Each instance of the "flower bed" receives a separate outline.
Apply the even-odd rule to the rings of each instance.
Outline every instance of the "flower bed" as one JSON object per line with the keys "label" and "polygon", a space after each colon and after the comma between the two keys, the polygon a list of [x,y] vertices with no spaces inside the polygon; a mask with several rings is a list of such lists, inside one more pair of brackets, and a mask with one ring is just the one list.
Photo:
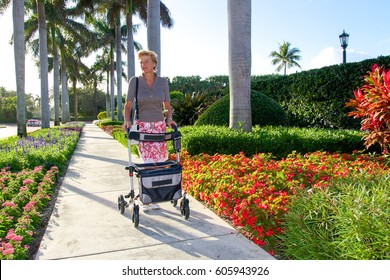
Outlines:
{"label": "flower bed", "polygon": [[28,259],[34,248],[30,247],[37,241],[37,230],[40,226],[44,216],[43,212],[50,201],[54,199],[57,178],[66,168],[68,161],[72,155],[76,146],[84,123],[70,123],[60,128],[42,129],[34,132],[25,138],[11,137],[0,140],[0,260],[5,259],[11,260],[20,259]]}
{"label": "flower bed", "polygon": [[0,243],[0,259],[26,259],[28,255],[29,245],[33,240],[34,229],[39,225],[41,217],[40,212],[51,198],[56,180],[57,167],[53,167],[46,171],[41,166],[33,169],[14,173],[7,168],[2,169],[0,173],[0,187],[1,191],[0,196],[1,205],[0,212]]}
{"label": "flower bed", "polygon": [[246,236],[273,255],[279,257],[280,236],[284,233],[284,218],[289,208],[289,204],[296,193],[301,190],[321,189],[327,188],[331,180],[338,178],[356,177],[363,173],[372,174],[383,174],[390,171],[384,157],[377,157],[366,155],[332,154],[324,152],[317,152],[304,155],[292,154],[286,158],[278,161],[265,154],[259,154],[247,159],[242,153],[233,156],[225,155],[217,155],[211,156],[206,154],[190,157],[184,151],[182,160],[183,168],[183,187],[196,199],[202,201],[209,207],[215,210],[217,214],[228,220]]}

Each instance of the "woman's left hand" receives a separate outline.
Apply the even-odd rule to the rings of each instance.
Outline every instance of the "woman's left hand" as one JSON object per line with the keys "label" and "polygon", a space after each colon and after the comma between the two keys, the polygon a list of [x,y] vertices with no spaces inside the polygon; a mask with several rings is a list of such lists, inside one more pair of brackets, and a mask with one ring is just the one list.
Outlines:
{"label": "woman's left hand", "polygon": [[170,127],[172,127],[172,125],[178,126],[177,125],[175,121],[174,121],[170,118],[168,118],[167,121],[167,125]]}

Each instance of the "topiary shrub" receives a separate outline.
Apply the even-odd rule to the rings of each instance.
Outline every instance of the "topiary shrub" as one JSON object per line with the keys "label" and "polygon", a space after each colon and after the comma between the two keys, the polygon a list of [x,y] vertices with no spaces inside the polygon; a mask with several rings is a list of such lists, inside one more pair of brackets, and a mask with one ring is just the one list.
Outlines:
{"label": "topiary shrub", "polygon": [[103,111],[99,113],[98,112],[97,119],[100,120],[107,118],[107,114],[106,111]]}
{"label": "topiary shrub", "polygon": [[181,92],[179,91],[171,91],[170,94],[171,101],[177,98],[181,98],[185,95]]}
{"label": "topiary shrub", "polygon": [[[253,126],[257,125],[261,126],[272,125],[281,125],[283,126],[288,125],[288,118],[286,113],[282,107],[276,102],[272,99],[263,94],[258,92],[252,91],[251,97],[252,119],[252,124]],[[198,119],[195,123],[195,125],[206,125],[229,126],[230,96],[226,95],[208,107],[202,115],[200,115]]]}

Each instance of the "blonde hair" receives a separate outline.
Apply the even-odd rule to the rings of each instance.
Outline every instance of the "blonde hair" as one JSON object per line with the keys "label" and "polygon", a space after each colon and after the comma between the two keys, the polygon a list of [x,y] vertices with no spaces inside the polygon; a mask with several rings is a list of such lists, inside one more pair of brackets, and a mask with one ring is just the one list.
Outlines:
{"label": "blonde hair", "polygon": [[155,71],[157,71],[158,58],[156,57],[158,57],[157,53],[153,52],[155,51],[147,50],[142,50],[138,52],[137,56],[139,60],[140,60],[142,56],[149,56],[156,65],[154,68]]}

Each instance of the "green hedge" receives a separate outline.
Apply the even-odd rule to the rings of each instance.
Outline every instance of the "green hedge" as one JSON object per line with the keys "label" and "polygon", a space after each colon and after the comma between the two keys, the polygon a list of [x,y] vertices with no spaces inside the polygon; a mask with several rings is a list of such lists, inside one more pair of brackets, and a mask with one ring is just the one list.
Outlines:
{"label": "green hedge", "polygon": [[354,97],[353,91],[364,84],[363,78],[375,63],[388,69],[390,68],[390,56],[382,56],[375,59],[364,60],[360,62],[337,65],[310,70],[284,76],[277,75],[257,76],[252,77],[252,89],[263,93],[278,102],[287,111],[292,126],[303,126],[308,127],[313,126],[331,128],[360,128],[360,121],[347,116],[348,109],[345,108],[345,103]]}
{"label": "green hedge", "polygon": [[[295,128],[278,126],[258,127],[254,127],[251,133],[242,132],[231,130],[227,127],[211,126],[191,126],[179,128],[182,134],[182,146],[188,151],[190,155],[194,155],[202,153],[213,154],[217,153],[222,154],[236,154],[243,151],[246,156],[251,156],[258,153],[270,153],[279,158],[282,158],[295,151],[302,154],[315,151],[322,151],[348,153],[358,150],[360,151],[365,149],[362,138],[363,133],[355,130],[341,130],[314,128]],[[379,146],[375,146],[369,152],[380,152]]]}
{"label": "green hedge", "polygon": [[[232,155],[242,152],[247,156],[251,156],[258,153],[267,153],[271,154],[277,158],[283,158],[294,152],[304,154],[309,152],[320,151],[347,153],[365,150],[363,138],[364,133],[360,131],[343,129],[303,128],[292,127],[272,126],[260,127],[256,125],[250,133],[232,130],[227,127],[215,126],[186,126],[178,128],[182,135],[181,145],[191,155],[195,155],[203,153],[212,155],[217,153]],[[126,147],[128,145],[125,133],[119,124],[118,127],[112,131],[113,137]],[[381,153],[380,147],[377,145],[365,152],[370,152]],[[170,153],[173,153],[173,148],[170,142],[168,148]],[[132,146],[132,152],[137,154],[136,146]]]}

